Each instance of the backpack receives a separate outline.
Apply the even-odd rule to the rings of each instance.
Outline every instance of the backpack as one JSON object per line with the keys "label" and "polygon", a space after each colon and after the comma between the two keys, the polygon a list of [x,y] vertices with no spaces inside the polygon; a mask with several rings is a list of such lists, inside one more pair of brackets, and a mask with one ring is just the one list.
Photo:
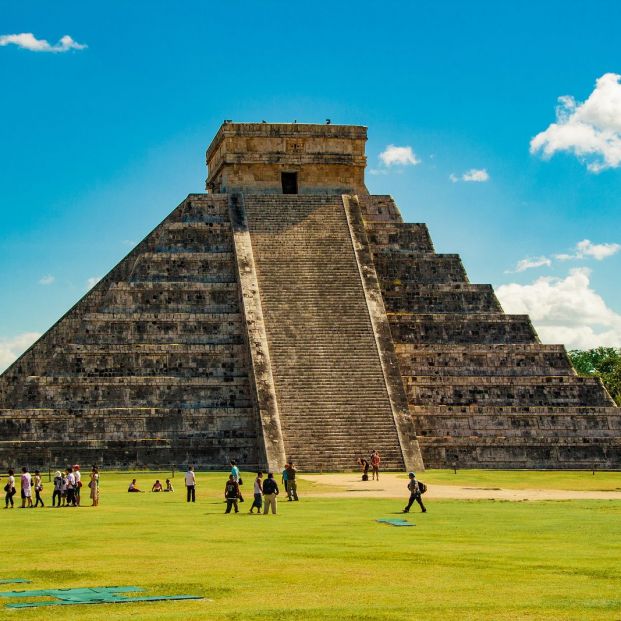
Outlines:
{"label": "backpack", "polygon": [[427,491],[427,487],[423,482],[419,481],[418,480],[418,485],[420,493],[423,494]]}

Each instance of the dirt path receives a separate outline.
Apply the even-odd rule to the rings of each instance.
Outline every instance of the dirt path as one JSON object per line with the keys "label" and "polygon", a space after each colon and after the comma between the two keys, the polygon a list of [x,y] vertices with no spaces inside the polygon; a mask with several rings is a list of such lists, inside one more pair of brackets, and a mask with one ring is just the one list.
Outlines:
{"label": "dirt path", "polygon": [[[523,490],[430,484],[425,498],[434,499],[487,499],[517,501],[566,500],[621,500],[621,492],[591,491],[577,491],[546,489],[529,489]],[[355,473],[345,473],[347,474],[297,475],[302,479],[317,483],[327,487],[334,487],[334,491],[320,491],[307,494],[308,496],[325,497],[404,498],[408,495],[407,486],[407,480],[394,474],[382,474],[380,481],[361,481],[359,475]]]}

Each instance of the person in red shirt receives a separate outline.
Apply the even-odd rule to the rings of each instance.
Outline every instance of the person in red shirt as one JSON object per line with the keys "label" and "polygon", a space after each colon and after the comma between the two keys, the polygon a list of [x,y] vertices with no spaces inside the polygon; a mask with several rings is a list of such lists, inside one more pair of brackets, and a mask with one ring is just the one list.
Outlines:
{"label": "person in red shirt", "polygon": [[372,476],[372,480],[379,480],[379,468],[381,461],[380,455],[377,450],[373,450],[371,457]]}

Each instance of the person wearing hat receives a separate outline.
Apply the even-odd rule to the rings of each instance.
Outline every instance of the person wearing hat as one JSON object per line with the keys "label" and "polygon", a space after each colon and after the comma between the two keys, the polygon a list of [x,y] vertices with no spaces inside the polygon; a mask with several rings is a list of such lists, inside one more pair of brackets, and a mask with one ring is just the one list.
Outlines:
{"label": "person wearing hat", "polygon": [[410,496],[408,504],[403,511],[404,513],[408,513],[412,505],[415,501],[420,505],[422,512],[426,512],[426,509],[422,501],[421,490],[419,483],[416,479],[416,476],[414,472],[410,472],[408,476],[409,476],[408,490],[410,491]]}

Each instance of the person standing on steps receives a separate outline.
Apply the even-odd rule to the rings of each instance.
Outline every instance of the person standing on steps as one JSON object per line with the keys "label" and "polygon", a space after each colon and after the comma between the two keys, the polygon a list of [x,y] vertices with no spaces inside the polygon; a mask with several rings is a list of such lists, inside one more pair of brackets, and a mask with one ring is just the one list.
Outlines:
{"label": "person standing on steps", "polygon": [[234,507],[235,513],[239,513],[238,504],[238,499],[240,495],[239,485],[231,473],[227,482],[225,486],[225,497],[227,504],[225,512],[227,514],[231,512],[231,508]]}
{"label": "person standing on steps", "polygon": [[409,513],[412,504],[416,501],[420,506],[423,513],[427,511],[422,501],[422,493],[426,488],[423,483],[416,480],[416,476],[414,472],[410,472],[408,476],[410,480],[408,484],[408,489],[410,492],[410,496],[408,504],[403,511],[405,513]]}
{"label": "person standing on steps", "polygon": [[379,480],[379,468],[381,460],[378,450],[373,450],[371,457],[372,476],[372,480]]}
{"label": "person standing on steps", "polygon": [[272,510],[272,514],[277,514],[277,495],[280,493],[275,479],[273,473],[268,473],[267,478],[263,484],[263,490],[264,508],[263,512],[266,516],[269,512],[270,506]]}
{"label": "person standing on steps", "polygon": [[297,470],[296,470],[292,461],[290,461],[287,468],[287,487],[288,501],[298,501],[296,475]]}
{"label": "person standing on steps", "polygon": [[250,510],[251,515],[254,508],[257,508],[257,514],[260,514],[262,509],[262,500],[263,488],[262,481],[263,473],[259,471],[256,478],[254,482],[254,500]]}
{"label": "person standing on steps", "polygon": [[195,495],[196,479],[193,465],[189,465],[186,473],[185,474],[186,498],[186,502],[195,502]]}

